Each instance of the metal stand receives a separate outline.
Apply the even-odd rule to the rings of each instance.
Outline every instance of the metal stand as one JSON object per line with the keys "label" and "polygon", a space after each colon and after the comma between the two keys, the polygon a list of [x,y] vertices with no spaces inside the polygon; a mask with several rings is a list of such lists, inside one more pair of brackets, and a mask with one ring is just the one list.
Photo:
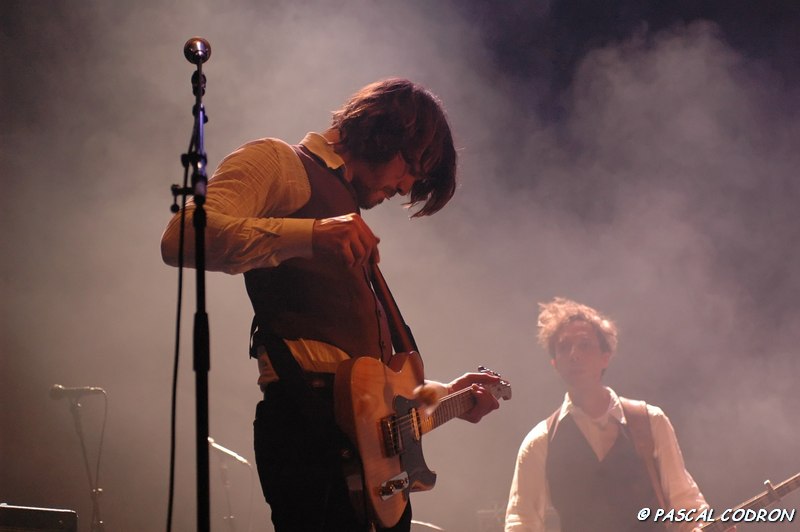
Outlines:
{"label": "metal stand", "polygon": [[[231,459],[246,466],[250,469],[252,481],[252,465],[244,458],[233,451],[217,443],[213,438],[209,437],[208,442],[209,446],[218,452],[221,458],[220,465],[220,472],[227,505],[227,515],[223,518],[231,532],[235,532],[236,528],[234,515],[232,509],[232,504],[230,491],[231,483],[228,474],[229,469],[224,459]],[[252,513],[249,519],[249,526],[252,527]],[[252,496],[251,498],[251,509],[252,507]],[[251,486],[251,496],[252,494],[252,484]]]}
{"label": "metal stand", "polygon": [[92,478],[81,421],[80,412],[81,405],[77,397],[70,398],[70,409],[81,446],[84,463],[89,483],[92,505],[92,509],[91,532],[102,532],[105,530],[100,511],[100,498],[103,490],[96,484],[95,479]]}
{"label": "metal stand", "polygon": [[[206,169],[207,159],[204,149],[204,124],[208,121],[202,101],[206,80],[202,72],[202,64],[210,57],[210,47],[207,41],[197,36],[185,42],[184,51],[185,57],[198,68],[191,78],[195,101],[193,112],[195,119],[189,151],[180,157],[185,169],[192,168],[191,187],[187,189],[173,185],[172,190],[173,196],[193,194],[195,206],[193,221],[195,233],[196,305],[194,324],[193,347],[196,392],[196,450],[197,482],[197,524],[199,532],[210,532],[210,501],[209,456],[207,440],[209,431],[208,412],[208,373],[210,369],[209,326],[205,303],[205,238],[206,216],[204,206],[206,195],[207,180]],[[173,211],[177,212],[177,204],[173,204]]]}
{"label": "metal stand", "polygon": [[236,529],[235,524],[235,519],[232,510],[230,491],[231,484],[228,475],[228,466],[224,461],[220,461],[220,473],[224,490],[227,507],[227,515],[222,518],[228,525],[229,532],[235,532]]}

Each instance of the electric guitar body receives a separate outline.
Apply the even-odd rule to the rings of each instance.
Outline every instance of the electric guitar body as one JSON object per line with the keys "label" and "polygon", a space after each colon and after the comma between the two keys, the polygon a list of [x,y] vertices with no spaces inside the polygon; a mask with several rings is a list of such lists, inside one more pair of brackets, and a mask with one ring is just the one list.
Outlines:
{"label": "electric guitar body", "polygon": [[[436,482],[436,474],[427,467],[422,451],[421,441],[422,435],[471,409],[476,401],[469,388],[451,394],[439,400],[434,411],[430,412],[414,398],[416,388],[424,381],[421,357],[415,352],[395,354],[388,366],[376,359],[367,357],[352,359],[340,363],[335,380],[335,406],[337,422],[359,451],[361,475],[353,469],[345,473],[353,504],[361,514],[385,527],[391,527],[399,521],[405,509],[411,491],[431,490]],[[486,387],[497,398],[509,399],[512,395],[510,385],[502,380],[499,384]]]}

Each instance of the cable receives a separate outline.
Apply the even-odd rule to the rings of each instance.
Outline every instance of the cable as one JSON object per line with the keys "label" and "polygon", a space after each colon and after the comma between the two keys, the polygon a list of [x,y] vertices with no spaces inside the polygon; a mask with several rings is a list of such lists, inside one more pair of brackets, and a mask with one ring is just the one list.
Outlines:
{"label": "cable", "polygon": [[[172,384],[170,430],[169,486],[168,491],[168,510],[166,531],[171,532],[174,500],[175,468],[176,442],[177,388],[180,348],[180,337],[182,314],[182,297],[184,262],[186,207],[187,201],[186,194],[183,194],[181,206],[178,253],[178,283],[176,317],[173,374]],[[188,165],[184,165],[183,189],[187,189],[188,181]],[[194,144],[194,136],[187,151],[187,153],[191,152]]]}

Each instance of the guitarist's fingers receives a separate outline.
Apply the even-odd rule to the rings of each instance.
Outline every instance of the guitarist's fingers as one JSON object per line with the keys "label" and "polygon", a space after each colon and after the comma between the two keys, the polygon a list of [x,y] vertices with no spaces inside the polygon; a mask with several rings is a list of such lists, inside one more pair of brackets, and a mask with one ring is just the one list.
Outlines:
{"label": "guitarist's fingers", "polygon": [[460,417],[475,424],[485,415],[499,407],[499,403],[492,393],[483,387],[485,385],[491,385],[500,383],[502,379],[496,375],[481,372],[479,373],[467,373],[451,382],[448,386],[449,390],[454,391],[470,388],[472,394],[476,399],[476,405]]}
{"label": "guitarist's fingers", "polygon": [[483,384],[487,385],[499,383],[502,379],[498,376],[486,373],[467,373],[451,382],[448,386],[453,391],[457,391],[468,387],[474,384]]}
{"label": "guitarist's fingers", "polygon": [[312,248],[315,257],[330,258],[341,261],[349,267],[361,266],[370,261],[379,262],[377,247],[379,240],[359,215],[351,213],[341,216],[315,220],[312,231]]}
{"label": "guitarist's fingers", "polygon": [[494,410],[499,408],[499,403],[492,393],[487,390],[483,387],[475,383],[471,387],[471,392],[476,399],[476,405],[460,417],[470,422],[475,423],[479,422],[482,417]]}

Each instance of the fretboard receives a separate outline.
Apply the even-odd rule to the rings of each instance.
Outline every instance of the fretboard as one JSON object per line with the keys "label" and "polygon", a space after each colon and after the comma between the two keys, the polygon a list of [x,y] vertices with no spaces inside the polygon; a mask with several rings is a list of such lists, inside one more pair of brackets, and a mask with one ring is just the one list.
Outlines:
{"label": "fretboard", "polygon": [[447,422],[469,411],[476,404],[476,400],[469,387],[442,398],[431,415],[425,415],[421,413],[420,417],[421,433],[425,434]]}

